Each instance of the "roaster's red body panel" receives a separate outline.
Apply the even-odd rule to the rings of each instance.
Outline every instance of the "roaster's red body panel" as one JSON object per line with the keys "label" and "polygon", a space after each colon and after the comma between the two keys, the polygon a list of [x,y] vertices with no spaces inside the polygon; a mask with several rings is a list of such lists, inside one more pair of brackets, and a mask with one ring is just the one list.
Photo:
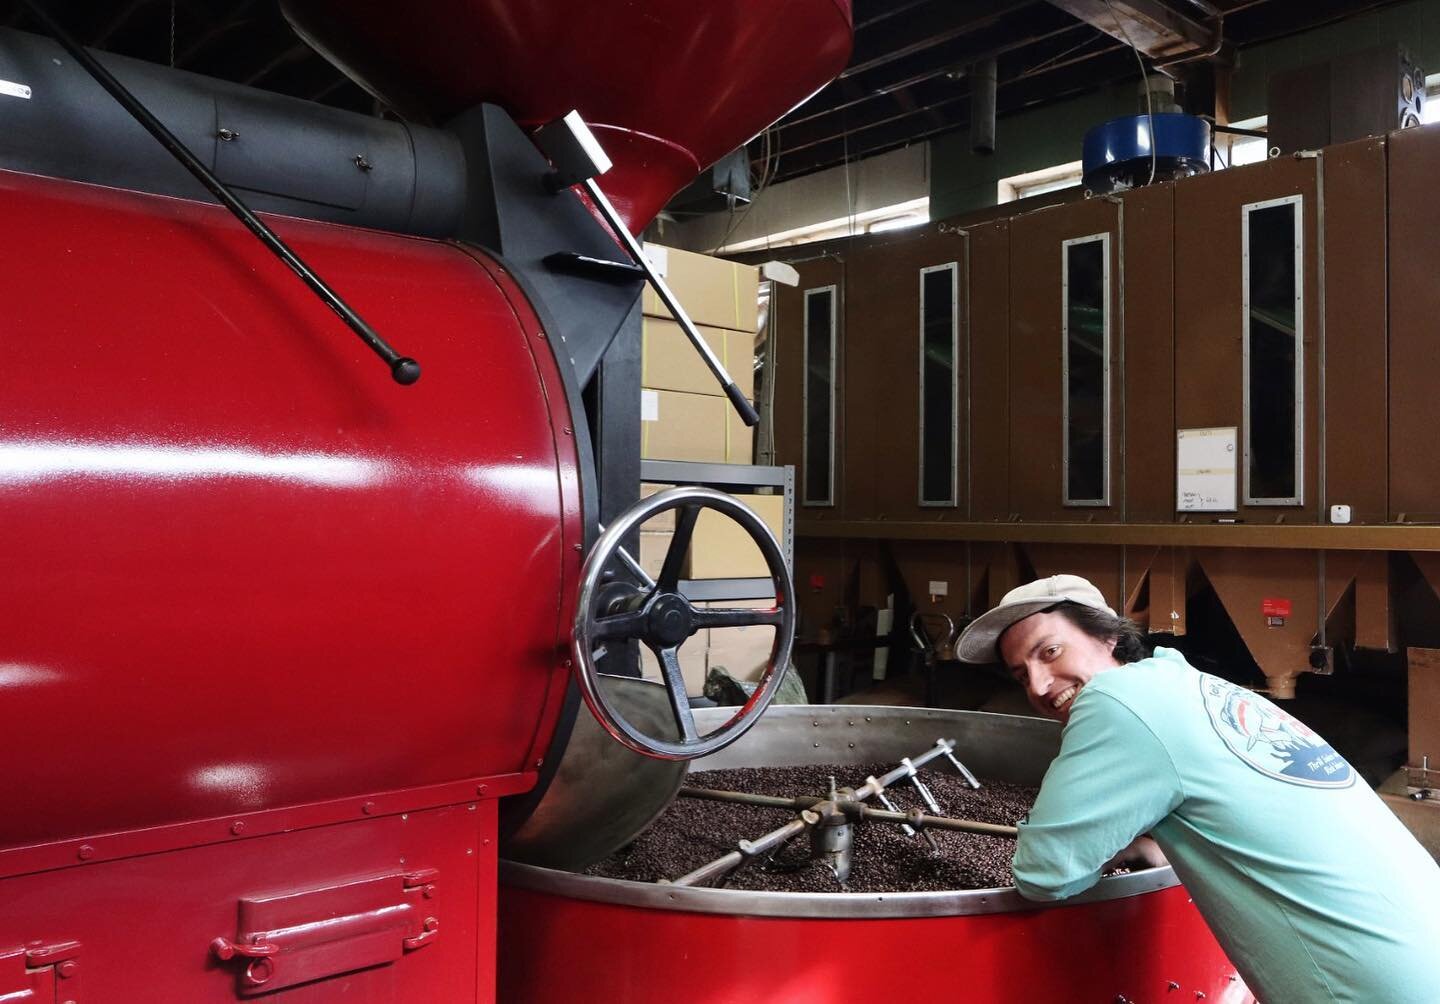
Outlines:
{"label": "roaster's red body panel", "polygon": [[[0,382],[5,417],[0,442],[0,610],[1,762],[8,766],[0,834],[0,996],[26,988],[33,975],[5,973],[6,946],[81,944],[75,964],[91,973],[89,1001],[234,1000],[237,969],[209,952],[211,938],[237,936],[237,904],[248,898],[434,868],[440,878],[408,890],[394,877],[394,911],[413,915],[382,937],[367,929],[389,915],[318,899],[304,910],[357,915],[359,943],[379,939],[404,957],[342,975],[371,957],[340,944],[324,993],[359,1000],[488,1000],[493,953],[495,797],[528,789],[553,732],[566,681],[565,650],[583,539],[577,452],[560,372],[535,315],[498,262],[451,244],[279,218],[270,222],[389,339],[426,362],[423,382],[401,389],[363,344],[221,208],[16,174],[0,174],[0,214],[18,237],[0,277],[9,355]],[[405,949],[436,918],[440,935]]]}
{"label": "roaster's red body panel", "polygon": [[693,1004],[835,1004],[918,998],[984,1004],[1095,1002],[1253,1004],[1253,999],[1180,886],[1140,895],[1027,912],[883,919],[764,917],[648,909],[561,896],[507,885],[501,888],[499,998],[509,1004],[544,1004],[569,1000],[663,1004],[682,999]]}
{"label": "roaster's red body panel", "polygon": [[8,624],[0,639],[7,726],[0,734],[0,763],[28,763],[26,785],[0,818],[0,863],[26,844],[534,770],[559,698],[581,532],[575,442],[555,363],[522,299],[469,253],[442,243],[291,220],[275,220],[279,231],[391,341],[426,362],[424,382],[403,391],[342,323],[221,208],[9,174],[0,178],[0,214],[23,239],[0,274],[9,356],[0,377],[6,419],[0,446],[0,606]]}

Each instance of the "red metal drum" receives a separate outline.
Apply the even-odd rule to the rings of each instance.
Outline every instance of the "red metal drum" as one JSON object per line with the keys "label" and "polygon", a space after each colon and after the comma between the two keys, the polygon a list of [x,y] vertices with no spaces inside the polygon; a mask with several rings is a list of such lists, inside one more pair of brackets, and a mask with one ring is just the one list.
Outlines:
{"label": "red metal drum", "polygon": [[[225,961],[210,941],[242,933],[246,908],[270,916],[356,917],[328,973],[295,970],[287,978],[330,976],[381,950],[402,963],[341,977],[326,990],[353,1000],[436,1000],[489,999],[496,797],[528,789],[556,727],[583,535],[579,462],[563,380],[533,311],[496,261],[453,244],[280,218],[271,224],[391,342],[424,365],[424,379],[406,388],[286,269],[220,207],[0,172],[0,213],[14,238],[0,275],[8,360],[0,375],[0,618],[0,693],[6,711],[0,753],[0,997],[22,989],[70,942],[92,981],[84,1001],[231,1001],[246,957]],[[320,890],[311,901],[244,907],[245,900],[297,889]],[[287,985],[274,973],[250,993]],[[347,887],[358,876],[378,877],[374,888]]]}
{"label": "red metal drum", "polygon": [[598,182],[632,230],[638,233],[677,190],[835,77],[849,60],[852,38],[850,0],[772,0],[744,3],[649,0],[643,3],[556,3],[551,0],[410,0],[399,12],[393,4],[356,4],[338,0],[283,0],[282,9],[299,32],[352,78],[412,118],[444,120],[484,101],[502,106],[524,127],[535,128],[577,109],[591,125],[616,166]]}
{"label": "red metal drum", "polygon": [[[772,917],[688,912],[660,907],[647,909],[542,892],[504,885],[500,925],[500,999],[510,1004],[584,1000],[630,1004],[849,1004],[910,998],[984,1004],[1095,1002],[1245,1004],[1253,1000],[1179,885],[1130,897],[1019,912],[968,916],[886,917],[883,904],[873,903],[870,917]],[[519,869],[502,863],[502,882],[513,883]]]}
{"label": "red metal drum", "polygon": [[[499,969],[500,998],[510,1004],[540,1004],[570,1000],[656,1004],[682,999],[695,1004],[847,1004],[907,997],[985,1004],[1084,1002],[1253,1004],[1253,998],[1169,867],[1113,876],[1066,904],[1043,906],[1025,900],[1012,888],[948,892],[849,894],[772,893],[627,882],[502,861]],[[757,765],[893,763],[922,752],[940,737],[954,738],[960,758],[980,777],[1035,784],[1058,748],[1059,724],[1038,719],[918,708],[776,706],[733,747],[692,764],[692,770]],[[715,711],[697,711],[697,727],[708,726]]]}

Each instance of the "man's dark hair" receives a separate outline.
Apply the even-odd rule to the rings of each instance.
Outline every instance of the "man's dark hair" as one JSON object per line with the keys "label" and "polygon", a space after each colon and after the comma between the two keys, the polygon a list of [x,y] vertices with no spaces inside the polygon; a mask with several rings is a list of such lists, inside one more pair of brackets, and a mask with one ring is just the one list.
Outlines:
{"label": "man's dark hair", "polygon": [[1151,654],[1146,645],[1143,632],[1132,620],[1112,614],[1107,611],[1072,602],[1064,602],[1051,609],[1063,616],[1082,631],[1092,637],[1105,642],[1115,639],[1114,656],[1117,661],[1123,664],[1135,662],[1146,658]]}

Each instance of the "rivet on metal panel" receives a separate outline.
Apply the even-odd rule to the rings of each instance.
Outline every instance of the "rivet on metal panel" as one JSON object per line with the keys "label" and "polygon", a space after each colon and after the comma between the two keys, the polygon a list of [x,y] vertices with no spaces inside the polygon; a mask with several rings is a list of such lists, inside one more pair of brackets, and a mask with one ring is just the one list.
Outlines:
{"label": "rivet on metal panel", "polygon": [[259,958],[251,961],[246,967],[243,978],[245,983],[255,986],[262,985],[270,979],[274,971],[274,962],[268,958]]}
{"label": "rivet on metal panel", "polygon": [[564,427],[562,430],[563,434],[568,435],[572,435],[573,433],[571,427]]}
{"label": "rivet on metal panel", "polygon": [[1198,990],[1194,992],[1196,1000],[1204,1000],[1207,996],[1205,992]]}
{"label": "rivet on metal panel", "polygon": [[870,716],[866,716],[865,719],[866,722],[870,722],[872,721],[872,717]]}
{"label": "rivet on metal panel", "polygon": [[540,769],[544,762],[543,758],[535,760],[535,767]]}
{"label": "rivet on metal panel", "polygon": [[78,974],[78,962],[73,960],[67,960],[59,963],[55,968],[56,974],[61,978],[72,978]]}
{"label": "rivet on metal panel", "polygon": [[847,744],[849,748],[854,749],[856,744],[852,742],[851,742]]}
{"label": "rivet on metal panel", "polygon": [[578,543],[573,545],[573,549],[578,552],[583,550],[583,545]]}
{"label": "rivet on metal panel", "polygon": [[489,846],[492,841],[488,838],[483,838],[482,841],[482,846]]}
{"label": "rivet on metal panel", "polygon": [[230,832],[235,835],[240,835],[245,831],[246,825],[244,821],[237,821],[233,822],[230,828]]}
{"label": "rivet on metal panel", "polygon": [[820,748],[821,744],[818,742],[814,742],[816,743],[813,743],[814,748]]}
{"label": "rivet on metal panel", "polygon": [[812,721],[812,726],[817,728],[820,724],[818,720],[816,721]]}
{"label": "rivet on metal panel", "polygon": [[374,802],[368,801],[362,804],[361,809],[362,813],[369,815],[374,813],[376,807]]}
{"label": "rivet on metal panel", "polygon": [[475,804],[471,804],[467,807],[468,811],[472,811],[472,812],[477,810],[477,806]]}
{"label": "rivet on metal panel", "polygon": [[1180,984],[1175,981],[1171,980],[1167,982],[1167,991],[1172,991],[1180,989]]}
{"label": "rivet on metal panel", "polygon": [[89,860],[94,856],[95,852],[94,848],[90,844],[82,845],[78,848],[77,855],[80,860]]}
{"label": "rivet on metal panel", "polygon": [[482,783],[482,784],[477,785],[477,794],[482,795],[487,791],[487,785]]}
{"label": "rivet on metal panel", "polygon": [[408,813],[402,813],[400,817],[402,821],[404,821],[408,820]]}

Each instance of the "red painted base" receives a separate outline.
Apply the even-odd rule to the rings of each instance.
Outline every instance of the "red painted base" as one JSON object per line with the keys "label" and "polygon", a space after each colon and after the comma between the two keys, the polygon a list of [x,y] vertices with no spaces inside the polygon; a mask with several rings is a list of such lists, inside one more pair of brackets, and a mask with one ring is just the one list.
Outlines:
{"label": "red painted base", "polygon": [[1062,1001],[1146,1004],[1250,1004],[1253,1000],[1181,886],[1127,898],[1016,913],[875,920],[750,917],[653,910],[572,899],[502,886],[500,916],[499,997],[508,1004],[552,1004],[557,1001],[622,1002],[626,1004],[758,1004],[834,1004],[915,998],[985,1004]]}
{"label": "red painted base", "polygon": [[[0,880],[0,1001],[28,991],[45,1000],[108,1004],[217,1004],[245,999],[376,1004],[494,1001],[496,802],[487,800],[70,867]],[[257,931],[272,932],[257,940],[246,935]]]}

